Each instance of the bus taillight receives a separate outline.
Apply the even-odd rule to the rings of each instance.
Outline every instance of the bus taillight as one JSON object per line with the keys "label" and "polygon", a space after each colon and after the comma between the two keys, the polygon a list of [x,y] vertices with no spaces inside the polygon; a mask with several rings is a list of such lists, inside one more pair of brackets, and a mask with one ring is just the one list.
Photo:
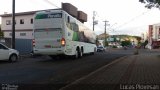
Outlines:
{"label": "bus taillight", "polygon": [[62,38],[61,41],[61,45],[64,46],[65,46],[66,42],[64,38]]}
{"label": "bus taillight", "polygon": [[33,47],[35,47],[35,39],[32,40]]}

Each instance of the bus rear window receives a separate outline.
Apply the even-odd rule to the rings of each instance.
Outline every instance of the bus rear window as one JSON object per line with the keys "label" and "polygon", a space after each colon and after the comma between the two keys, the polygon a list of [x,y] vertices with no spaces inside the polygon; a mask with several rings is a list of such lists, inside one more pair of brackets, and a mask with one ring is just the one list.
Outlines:
{"label": "bus rear window", "polygon": [[54,18],[62,18],[62,13],[50,13],[46,14],[37,14],[35,18],[36,19],[41,19]]}
{"label": "bus rear window", "polygon": [[34,34],[35,38],[50,38],[50,37],[54,38],[58,38],[59,36],[59,39],[62,35],[62,29],[58,28],[51,28],[49,29],[36,29]]}

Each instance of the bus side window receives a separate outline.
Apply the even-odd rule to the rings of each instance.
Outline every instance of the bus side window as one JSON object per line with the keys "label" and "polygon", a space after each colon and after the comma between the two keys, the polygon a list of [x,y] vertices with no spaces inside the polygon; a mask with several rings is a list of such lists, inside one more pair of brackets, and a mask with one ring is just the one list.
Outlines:
{"label": "bus side window", "polygon": [[75,31],[79,32],[79,27],[76,23],[75,26]]}
{"label": "bus side window", "polygon": [[68,15],[67,19],[67,23],[70,23],[70,17]]}
{"label": "bus side window", "polygon": [[72,28],[70,22],[70,17],[66,15],[65,18],[66,16],[66,24],[68,28],[72,30]]}
{"label": "bus side window", "polygon": [[71,23],[72,29],[73,31],[78,32],[79,30],[79,28],[77,24],[75,23]]}

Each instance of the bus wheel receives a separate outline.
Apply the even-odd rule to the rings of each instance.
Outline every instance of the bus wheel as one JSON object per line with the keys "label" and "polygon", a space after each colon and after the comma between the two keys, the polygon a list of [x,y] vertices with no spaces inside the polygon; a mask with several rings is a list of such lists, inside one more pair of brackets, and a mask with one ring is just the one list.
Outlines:
{"label": "bus wheel", "polygon": [[79,57],[79,51],[77,49],[75,52],[75,56],[74,54],[73,59],[78,59]]}
{"label": "bus wheel", "polygon": [[81,49],[79,52],[79,57],[80,59],[83,55],[83,51]]}

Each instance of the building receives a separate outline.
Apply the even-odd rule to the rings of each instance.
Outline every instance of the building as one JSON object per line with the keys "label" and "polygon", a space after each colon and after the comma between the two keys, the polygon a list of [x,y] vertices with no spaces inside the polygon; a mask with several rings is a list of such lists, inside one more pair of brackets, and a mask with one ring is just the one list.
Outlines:
{"label": "building", "polygon": [[148,30],[149,35],[149,39],[152,40],[156,41],[160,41],[160,23],[157,24],[149,25],[149,32]]}
{"label": "building", "polygon": [[148,46],[152,48],[156,48],[160,47],[160,23],[157,24],[149,25],[148,34],[148,43],[149,41]]}
{"label": "building", "polygon": [[[21,52],[19,53],[28,53],[32,52],[32,47],[33,31],[33,18],[34,14],[38,11],[33,11],[29,12],[25,12],[17,13],[15,15],[15,36],[16,40],[15,41],[16,43],[15,48]],[[2,30],[4,34],[5,42],[10,48],[11,44],[12,30],[12,14],[2,14],[4,15],[0,15],[1,17],[1,30]]]}
{"label": "building", "polygon": [[144,41],[148,40],[148,34],[149,33],[145,32],[141,34],[141,42],[146,42]]}

